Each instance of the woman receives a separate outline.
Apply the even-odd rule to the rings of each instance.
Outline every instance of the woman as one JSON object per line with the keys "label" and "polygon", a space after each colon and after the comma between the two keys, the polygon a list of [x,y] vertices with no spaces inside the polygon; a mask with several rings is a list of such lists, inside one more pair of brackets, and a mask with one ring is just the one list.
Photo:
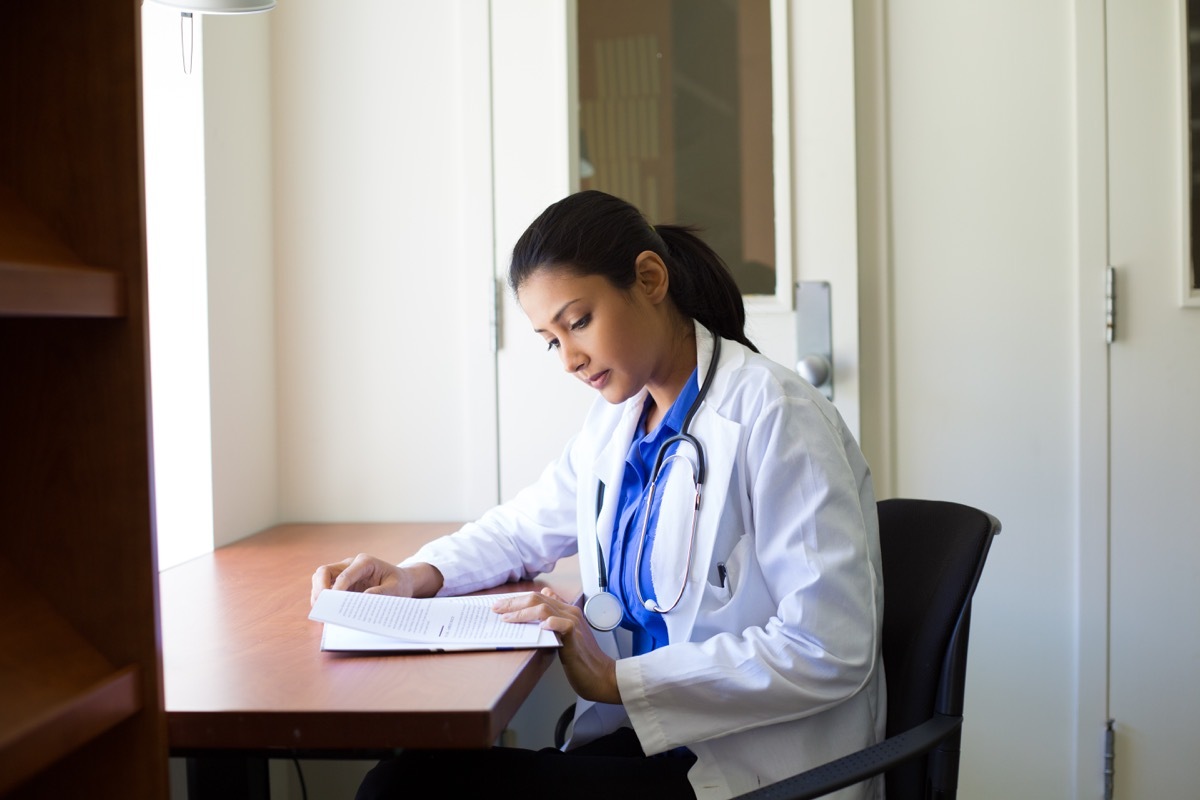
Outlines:
{"label": "woman", "polygon": [[[794,373],[760,356],[745,335],[743,301],[722,260],[687,228],[650,225],[635,207],[610,195],[588,190],[546,208],[514,247],[509,282],[534,330],[561,359],[565,370],[600,393],[581,429],[535,484],[458,532],[426,545],[398,567],[367,555],[320,567],[313,576],[313,597],[324,587],[420,596],[466,593],[548,572],[559,558],[578,553],[587,613],[545,591],[498,603],[495,610],[511,621],[535,621],[560,635],[563,671],[579,697],[568,752],[502,750],[468,754],[408,754],[376,768],[364,784],[361,796],[392,796],[420,769],[438,769],[440,777],[478,778],[492,797],[506,785],[524,797],[540,787],[571,797],[606,797],[631,788],[655,797],[725,798],[768,784],[882,739],[886,697],[880,655],[882,588],[875,504],[868,466],[833,405]],[[872,781],[846,790],[838,797],[881,797],[882,782]]]}

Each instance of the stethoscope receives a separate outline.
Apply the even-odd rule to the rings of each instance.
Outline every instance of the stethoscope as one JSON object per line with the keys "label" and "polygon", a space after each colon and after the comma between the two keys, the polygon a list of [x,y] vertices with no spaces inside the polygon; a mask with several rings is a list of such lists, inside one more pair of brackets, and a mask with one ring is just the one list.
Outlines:
{"label": "stethoscope", "polygon": [[[685,416],[680,433],[665,440],[657,452],[650,482],[634,565],[634,586],[638,601],[649,611],[660,614],[666,614],[675,608],[681,600],[690,570],[694,548],[703,485],[706,474],[704,451],[698,439],[688,432],[691,421],[707,394],[717,367],[721,341],[718,336],[713,336],[713,351],[708,371],[696,397]],[[684,461],[690,467],[695,487],[695,498],[692,513],[687,558],[679,590],[672,602],[666,607],[660,606],[655,598],[646,599],[643,595],[639,578],[648,526],[659,476],[664,464],[676,459]],[[624,609],[620,600],[608,590],[607,576],[598,528],[596,534],[598,583],[600,591],[585,602],[583,611],[586,620],[595,630],[610,631],[618,627],[624,616]],[[676,443],[688,444],[695,451],[696,459],[694,463],[677,450],[667,456],[667,451]],[[602,483],[598,486],[597,503],[597,518],[602,504],[604,487]]]}

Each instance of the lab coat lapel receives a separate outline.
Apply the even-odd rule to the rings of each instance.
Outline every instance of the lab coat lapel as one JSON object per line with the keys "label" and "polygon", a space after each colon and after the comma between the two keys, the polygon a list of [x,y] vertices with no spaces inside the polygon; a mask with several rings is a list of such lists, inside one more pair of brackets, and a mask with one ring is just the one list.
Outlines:
{"label": "lab coat lapel", "polygon": [[[691,430],[704,449],[707,462],[707,476],[703,490],[690,566],[687,570],[687,584],[677,606],[664,616],[671,641],[687,641],[693,627],[704,592],[720,521],[728,493],[738,444],[740,426],[721,417],[710,408],[700,410],[692,421]],[[665,607],[674,601],[687,560],[692,511],[695,495],[688,469],[677,461],[667,478],[659,514],[658,535],[651,554],[651,567],[658,605]]]}
{"label": "lab coat lapel", "polygon": [[647,392],[644,388],[638,395],[624,403],[622,415],[615,426],[607,443],[597,455],[592,466],[594,477],[605,485],[605,492],[599,515],[594,514],[594,493],[592,494],[594,530],[600,544],[605,564],[609,564],[609,552],[611,544],[611,533],[614,527],[616,510],[620,495],[620,485],[624,475],[625,459],[643,408]]}
{"label": "lab coat lapel", "polygon": [[[737,349],[724,342],[717,370],[707,395],[692,422],[689,431],[704,448],[707,470],[690,567],[687,571],[687,585],[675,609],[664,615],[671,641],[686,641],[690,636],[704,592],[720,522],[731,482],[740,434],[740,425],[721,416],[718,412],[726,392],[730,373],[741,361]],[[651,556],[651,567],[658,603],[664,607],[674,600],[687,559],[691,517],[694,495],[687,469],[671,470],[659,514],[659,526],[665,535],[656,539]],[[713,345],[713,334],[696,323],[698,382],[702,385],[710,368]]]}

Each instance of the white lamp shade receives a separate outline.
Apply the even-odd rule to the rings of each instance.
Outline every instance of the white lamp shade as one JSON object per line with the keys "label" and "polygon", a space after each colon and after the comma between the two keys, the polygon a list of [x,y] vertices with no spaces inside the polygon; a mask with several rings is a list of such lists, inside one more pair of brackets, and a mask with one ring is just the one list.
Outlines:
{"label": "white lamp shade", "polygon": [[275,0],[153,0],[158,4],[178,9],[182,11],[200,14],[232,14],[265,12],[274,8],[276,4]]}

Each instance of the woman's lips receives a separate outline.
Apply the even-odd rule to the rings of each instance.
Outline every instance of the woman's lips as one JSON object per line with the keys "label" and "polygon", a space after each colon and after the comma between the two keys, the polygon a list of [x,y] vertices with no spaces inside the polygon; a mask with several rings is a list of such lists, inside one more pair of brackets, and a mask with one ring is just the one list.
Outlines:
{"label": "woman's lips", "polygon": [[601,389],[607,382],[610,375],[610,370],[605,370],[588,378],[587,381],[592,388]]}

